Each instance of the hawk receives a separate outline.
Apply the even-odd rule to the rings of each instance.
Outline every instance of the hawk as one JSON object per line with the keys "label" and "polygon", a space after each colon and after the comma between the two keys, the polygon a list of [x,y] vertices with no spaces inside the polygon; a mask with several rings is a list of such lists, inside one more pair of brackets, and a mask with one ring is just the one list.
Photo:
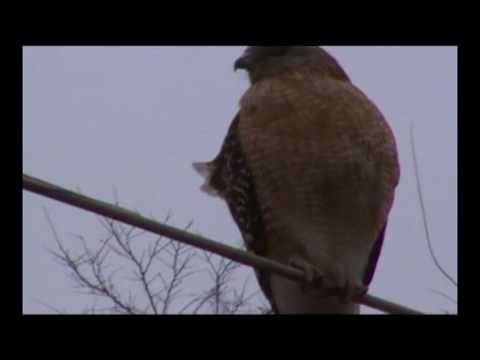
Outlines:
{"label": "hawk", "polygon": [[303,284],[263,271],[256,271],[260,287],[270,302],[275,313],[359,314],[359,305],[350,299],[360,291],[366,291],[372,279],[382,246],[388,219],[400,173],[395,139],[391,130],[380,111],[364,93],[355,86],[335,59],[319,46],[251,46],[235,63],[234,68],[247,70],[251,85],[240,101],[240,109],[231,124],[218,156],[211,162],[195,163],[194,167],[206,180],[201,190],[225,200],[249,251],[297,267],[305,272],[306,280]]}

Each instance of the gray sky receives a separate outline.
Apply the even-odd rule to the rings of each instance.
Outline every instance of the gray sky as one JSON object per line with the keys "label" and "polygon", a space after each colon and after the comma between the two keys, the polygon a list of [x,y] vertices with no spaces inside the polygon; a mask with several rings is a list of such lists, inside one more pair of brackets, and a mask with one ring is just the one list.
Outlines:
{"label": "gray sky", "polygon": [[[243,51],[244,47],[24,47],[23,55],[23,172],[70,189],[79,189],[87,195],[112,203],[115,188],[122,205],[158,219],[173,211],[172,225],[183,226],[194,219],[193,231],[234,246],[240,245],[240,235],[223,203],[200,192],[201,179],[191,168],[191,162],[212,159],[218,152],[229,125],[238,108],[238,101],[248,86],[246,73],[233,73],[233,62]],[[419,163],[431,235],[438,258],[452,276],[457,277],[457,50],[453,47],[343,47],[327,46],[356,84],[378,105],[391,125],[397,140],[402,168],[402,173],[381,258],[371,288],[372,294],[430,313],[456,312],[456,305],[428,289],[434,289],[456,298],[456,289],[443,278],[433,264],[427,249],[415,183],[409,139],[409,123],[414,122]],[[54,261],[47,250],[54,248],[54,242],[41,207],[47,208],[61,238],[68,243],[74,241],[72,234],[81,234],[94,240],[103,234],[96,216],[24,191],[23,198],[23,313],[51,313],[39,300],[68,312],[80,312],[91,300],[75,292],[64,268]],[[362,308],[362,313],[377,313],[372,309]]]}

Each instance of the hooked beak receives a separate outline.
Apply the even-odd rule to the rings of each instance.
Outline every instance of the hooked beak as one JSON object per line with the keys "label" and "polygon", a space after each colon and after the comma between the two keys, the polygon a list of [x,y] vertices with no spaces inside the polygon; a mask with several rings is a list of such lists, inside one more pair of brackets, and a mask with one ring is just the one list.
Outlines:
{"label": "hooked beak", "polygon": [[248,70],[251,64],[250,57],[247,55],[243,55],[235,61],[234,66],[234,71],[236,71],[240,69]]}

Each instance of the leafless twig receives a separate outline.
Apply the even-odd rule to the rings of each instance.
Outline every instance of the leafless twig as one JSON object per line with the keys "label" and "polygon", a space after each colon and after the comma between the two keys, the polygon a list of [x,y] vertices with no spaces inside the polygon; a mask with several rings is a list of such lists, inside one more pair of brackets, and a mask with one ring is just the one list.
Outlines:
{"label": "leafless twig", "polygon": [[433,289],[429,289],[430,291],[439,295],[443,297],[451,302],[455,304],[457,304],[457,301],[455,299],[448,295],[440,291]]}
{"label": "leafless twig", "polygon": [[[142,234],[134,232],[135,228],[126,226],[107,218],[101,218],[100,223],[107,233],[95,250],[91,248],[83,236],[75,235],[81,247],[80,254],[75,255],[62,243],[45,207],[44,212],[58,249],[52,252],[56,260],[67,268],[76,286],[81,290],[86,290],[87,294],[109,300],[114,305],[99,307],[96,303],[83,309],[85,314],[108,313],[141,314],[168,314],[172,305],[178,302],[185,289],[184,282],[201,273],[200,264],[195,265],[193,260],[198,257],[196,248],[158,236],[152,244],[142,248],[137,241],[131,241]],[[217,314],[230,314],[239,313],[249,306],[249,301],[254,296],[246,294],[247,279],[240,292],[232,287],[233,274],[241,265],[217,256],[220,261],[214,261],[211,254],[203,251],[201,258],[208,266],[208,273],[214,285],[205,293],[195,295],[193,299],[181,308],[180,313],[185,313],[194,306],[193,313],[205,312]],[[134,295],[120,290],[119,281],[116,276],[116,271],[106,272],[111,262],[117,262],[125,261],[124,267],[131,267],[133,275],[130,279],[141,285],[140,290]],[[138,306],[138,299],[146,299],[147,306]],[[210,309],[203,309],[205,304],[211,304]],[[183,229],[187,230],[192,226],[191,222]],[[168,214],[165,221],[171,219]]]}
{"label": "leafless twig", "polygon": [[431,240],[429,231],[425,206],[419,172],[419,168],[417,160],[415,145],[414,130],[414,125],[412,121],[410,124],[410,135],[411,145],[415,175],[417,187],[418,195],[420,203],[423,222],[429,252],[437,268],[447,280],[448,280],[457,288],[457,282],[453,278],[443,267],[440,263],[434,251]]}

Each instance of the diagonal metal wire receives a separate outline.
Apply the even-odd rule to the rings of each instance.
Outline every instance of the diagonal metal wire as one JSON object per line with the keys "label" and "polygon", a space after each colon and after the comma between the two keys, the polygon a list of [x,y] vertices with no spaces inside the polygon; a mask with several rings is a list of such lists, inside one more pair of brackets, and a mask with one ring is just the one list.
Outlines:
{"label": "diagonal metal wire", "polygon": [[[272,272],[295,281],[301,282],[305,280],[305,275],[302,271],[270,259],[246,252],[194,234],[149,219],[135,212],[73,192],[42,180],[23,174],[23,188],[28,191],[107,217],[156,234],[165,236],[180,242],[203,249],[242,264],[262,270]],[[368,306],[387,313],[410,315],[421,315],[419,311],[367,294],[353,298],[353,301],[363,305]]]}

